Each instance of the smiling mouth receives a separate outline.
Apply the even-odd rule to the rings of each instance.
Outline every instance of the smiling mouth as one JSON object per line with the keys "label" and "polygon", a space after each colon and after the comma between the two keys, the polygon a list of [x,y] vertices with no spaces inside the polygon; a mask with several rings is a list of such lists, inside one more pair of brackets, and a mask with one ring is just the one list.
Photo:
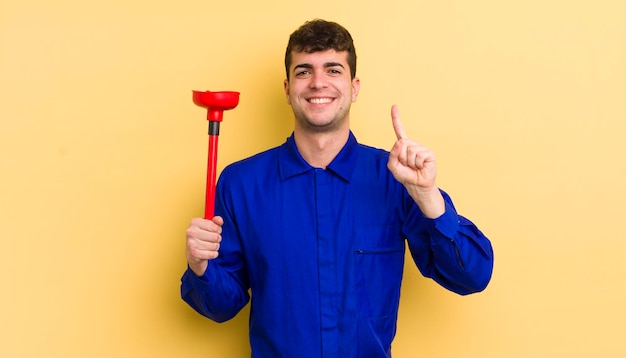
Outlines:
{"label": "smiling mouth", "polygon": [[331,98],[312,98],[308,99],[308,102],[314,104],[324,104],[332,102],[334,100]]}

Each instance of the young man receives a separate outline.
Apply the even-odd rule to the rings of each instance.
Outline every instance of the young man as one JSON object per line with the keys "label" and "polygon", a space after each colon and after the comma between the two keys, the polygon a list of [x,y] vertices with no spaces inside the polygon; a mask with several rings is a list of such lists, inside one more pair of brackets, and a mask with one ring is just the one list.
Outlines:
{"label": "young man", "polygon": [[350,105],[357,100],[360,82],[356,75],[356,53],[350,33],[337,23],[315,20],[304,24],[290,36],[285,58],[287,78],[284,83],[287,102],[292,107],[295,119],[293,134],[280,146],[233,164],[224,169],[218,182],[215,219],[193,219],[186,233],[188,268],[182,278],[181,292],[183,299],[202,315],[219,322],[231,319],[251,300],[249,330],[253,357],[390,357],[392,340],[395,334],[406,243],[419,270],[447,289],[463,295],[483,290],[491,279],[493,254],[490,242],[470,221],[457,214],[449,196],[435,185],[436,168],[434,154],[424,146],[407,138],[395,106],[391,110],[392,124],[398,140],[389,152],[359,144],[349,128]]}

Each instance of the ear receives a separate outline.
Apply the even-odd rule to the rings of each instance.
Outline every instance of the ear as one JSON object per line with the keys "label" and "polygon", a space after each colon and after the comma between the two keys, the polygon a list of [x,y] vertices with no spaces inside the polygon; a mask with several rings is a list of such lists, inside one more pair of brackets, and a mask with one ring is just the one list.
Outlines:
{"label": "ear", "polygon": [[356,102],[356,100],[357,100],[360,88],[360,79],[357,77],[355,77],[352,81],[352,102]]}
{"label": "ear", "polygon": [[286,79],[284,81],[284,89],[286,97],[287,102],[290,106],[291,105],[290,98],[289,85],[289,81],[290,80]]}

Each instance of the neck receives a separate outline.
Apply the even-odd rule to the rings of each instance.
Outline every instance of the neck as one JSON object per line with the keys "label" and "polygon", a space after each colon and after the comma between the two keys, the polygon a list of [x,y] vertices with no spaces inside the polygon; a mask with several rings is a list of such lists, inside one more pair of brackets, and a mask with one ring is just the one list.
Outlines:
{"label": "neck", "polygon": [[349,134],[349,130],[327,133],[308,133],[297,128],[294,131],[294,137],[298,150],[307,163],[313,167],[325,169],[341,150],[347,141]]}

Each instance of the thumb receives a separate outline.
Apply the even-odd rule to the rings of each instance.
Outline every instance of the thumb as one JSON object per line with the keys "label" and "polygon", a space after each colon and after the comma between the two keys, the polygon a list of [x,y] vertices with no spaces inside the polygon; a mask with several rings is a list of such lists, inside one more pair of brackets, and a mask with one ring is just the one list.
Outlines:
{"label": "thumb", "polygon": [[221,226],[224,224],[224,221],[222,217],[220,216],[215,216],[211,221],[216,224],[216,225]]}

